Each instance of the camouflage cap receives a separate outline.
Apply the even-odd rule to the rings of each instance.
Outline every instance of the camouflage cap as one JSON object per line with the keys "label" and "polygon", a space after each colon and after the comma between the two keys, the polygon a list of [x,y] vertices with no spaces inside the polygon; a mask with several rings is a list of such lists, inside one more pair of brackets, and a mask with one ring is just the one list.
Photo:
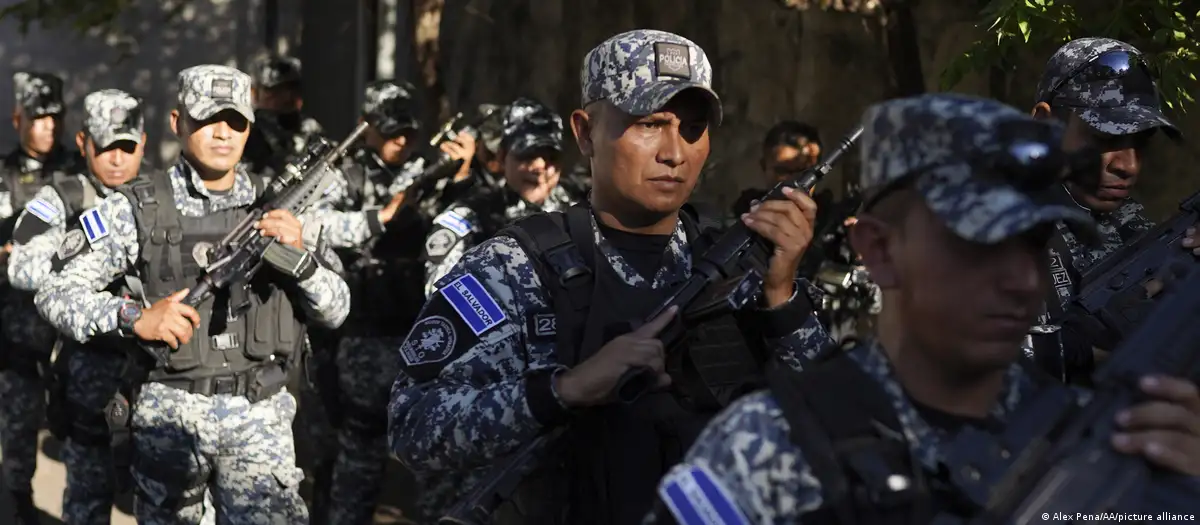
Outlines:
{"label": "camouflage cap", "polygon": [[420,124],[413,111],[415,87],[410,82],[387,79],[374,81],[366,85],[362,110],[364,118],[381,132],[388,135],[407,129],[418,129]]}
{"label": "camouflage cap", "polygon": [[[1172,136],[1179,137],[1179,131],[1162,113],[1156,84],[1148,69],[1141,65],[1142,53],[1131,44],[1108,38],[1080,38],[1063,45],[1049,60],[1037,89],[1037,102],[1056,103],[1067,106],[1085,122],[1100,132],[1113,135],[1131,134],[1154,128],[1163,128]],[[1109,53],[1123,53],[1132,59],[1129,73],[1108,78],[1092,78],[1082,74],[1090,64]],[[1112,56],[1112,60],[1124,60],[1124,57]]]}
{"label": "camouflage cap", "polygon": [[32,116],[36,117],[61,114],[64,110],[63,93],[63,81],[60,77],[48,73],[24,71],[15,72],[13,77],[15,100],[16,106]]}
{"label": "camouflage cap", "polygon": [[107,89],[91,93],[84,98],[85,115],[84,128],[98,148],[103,149],[120,140],[128,140],[140,144],[144,128],[144,119],[139,100],[126,92],[115,89]]}
{"label": "camouflage cap", "polygon": [[287,56],[271,56],[260,59],[255,65],[254,72],[254,86],[270,89],[285,84],[301,82],[301,63],[298,58]]}
{"label": "camouflage cap", "polygon": [[532,99],[521,97],[509,105],[503,119],[503,130],[499,148],[517,155],[529,151],[541,148],[551,149],[555,151],[562,151],[563,141],[563,120],[552,109]]}
{"label": "camouflage cap", "polygon": [[861,121],[864,127],[860,148],[862,161],[861,184],[864,192],[872,193],[909,176],[916,176],[915,187],[931,210],[957,235],[970,241],[993,244],[1047,222],[1066,221],[1080,226],[1080,232],[1095,228],[1090,215],[1079,207],[1038,199],[1002,181],[976,176],[977,160],[1002,150],[1003,139],[997,131],[1003,123],[1022,121],[1053,128],[1055,138],[1061,136],[1061,124],[1037,120],[997,101],[954,94],[930,94],[884,102],[868,108]]}
{"label": "camouflage cap", "polygon": [[654,30],[635,30],[613,36],[591,50],[584,59],[581,71],[582,105],[586,106],[598,100],[607,100],[626,113],[635,116],[648,115],[660,110],[675,96],[684,90],[695,88],[703,91],[710,102],[710,120],[713,125],[719,125],[722,119],[722,109],[720,99],[712,89],[712,67],[704,51],[692,41],[675,34]]}
{"label": "camouflage cap", "polygon": [[197,120],[207,120],[221,111],[229,109],[236,111],[253,123],[255,118],[250,96],[251,78],[246,73],[231,67],[219,65],[201,65],[184,69],[179,75],[179,86],[178,101],[186,110],[189,116]]}

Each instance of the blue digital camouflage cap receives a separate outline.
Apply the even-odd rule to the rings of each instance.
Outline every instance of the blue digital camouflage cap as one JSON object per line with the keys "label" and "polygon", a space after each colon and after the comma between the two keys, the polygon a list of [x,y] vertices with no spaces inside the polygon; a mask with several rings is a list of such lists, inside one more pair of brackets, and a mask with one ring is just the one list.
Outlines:
{"label": "blue digital camouflage cap", "polygon": [[85,115],[84,128],[98,148],[103,149],[120,140],[128,140],[140,144],[143,133],[144,121],[139,100],[126,92],[115,89],[105,89],[88,94],[84,100]]}
{"label": "blue digital camouflage cap", "polygon": [[656,30],[633,30],[610,38],[591,50],[584,59],[581,71],[582,106],[600,100],[607,100],[627,114],[638,116],[645,116],[660,110],[675,96],[684,90],[693,88],[703,90],[710,102],[710,122],[718,126],[723,118],[720,99],[712,89],[712,67],[704,51],[692,41],[675,34]]}
{"label": "blue digital camouflage cap", "polygon": [[63,81],[60,77],[48,73],[25,71],[19,71],[14,74],[13,78],[15,101],[16,106],[29,115],[35,117],[60,114],[64,111],[63,92]]}
{"label": "blue digital camouflage cap", "polygon": [[254,82],[256,86],[269,89],[282,85],[292,83],[300,83],[302,76],[301,62],[298,58],[287,56],[269,56],[259,60],[254,66]]}
{"label": "blue digital camouflage cap", "polygon": [[238,69],[222,65],[200,65],[188,68],[180,72],[178,100],[191,118],[204,121],[225,110],[234,110],[253,123],[255,119],[250,93],[251,77]]}
{"label": "blue digital camouflage cap", "polygon": [[1090,215],[1079,207],[1038,199],[996,179],[976,176],[976,161],[1001,149],[1000,124],[1014,121],[1025,121],[1054,128],[1061,134],[1061,126],[1056,123],[1040,121],[997,101],[955,94],[930,94],[921,96],[891,100],[870,107],[864,114],[860,149],[862,162],[861,183],[864,192],[877,191],[907,176],[916,176],[915,187],[931,210],[957,235],[970,241],[993,244],[1047,222],[1066,221],[1079,226],[1082,233],[1095,228]]}
{"label": "blue digital camouflage cap", "polygon": [[500,149],[516,155],[538,149],[549,149],[562,152],[563,142],[563,123],[561,118],[550,108],[532,99],[521,97],[508,106],[503,119]]}
{"label": "blue digital camouflage cap", "polygon": [[1037,89],[1037,101],[1068,106],[1085,122],[1100,132],[1115,135],[1131,134],[1154,128],[1162,128],[1174,137],[1179,135],[1178,129],[1162,114],[1157,87],[1148,70],[1143,68],[1119,78],[1089,78],[1081,74],[1089,65],[1107,53],[1126,53],[1140,63],[1143,54],[1131,44],[1108,38],[1080,38],[1063,45],[1049,60]]}

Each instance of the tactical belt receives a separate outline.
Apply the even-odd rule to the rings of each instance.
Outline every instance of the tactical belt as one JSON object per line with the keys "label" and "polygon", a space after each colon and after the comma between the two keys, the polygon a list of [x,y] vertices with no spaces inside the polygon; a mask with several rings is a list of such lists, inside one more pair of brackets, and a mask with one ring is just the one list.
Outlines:
{"label": "tactical belt", "polygon": [[254,368],[235,374],[197,379],[175,378],[157,378],[150,381],[172,388],[203,396],[226,395],[244,397],[253,403],[266,399],[281,391],[288,381],[285,365],[272,363]]}

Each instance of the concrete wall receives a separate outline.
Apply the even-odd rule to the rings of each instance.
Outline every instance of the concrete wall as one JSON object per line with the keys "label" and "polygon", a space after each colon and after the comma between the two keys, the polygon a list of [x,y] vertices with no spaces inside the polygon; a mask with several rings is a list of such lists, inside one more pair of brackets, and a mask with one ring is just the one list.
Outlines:
{"label": "concrete wall", "polygon": [[[138,0],[130,11],[122,15],[117,33],[110,35],[77,35],[72,29],[31,27],[27,35],[21,35],[15,21],[0,22],[0,107],[6,116],[13,98],[11,80],[13,71],[24,69],[44,70],[64,77],[68,115],[65,129],[73,135],[80,127],[83,96],[96,89],[119,88],[145,98],[148,141],[147,159],[158,166],[173,159],[177,149],[170,135],[168,116],[174,104],[178,71],[191,65],[214,63],[243,68],[266,49],[263,18],[263,0],[195,0],[172,21],[165,20],[171,3],[160,0]],[[299,40],[300,17],[289,11],[280,17],[277,44],[285,49]],[[16,134],[10,125],[0,125],[0,144],[5,152],[16,143]],[[280,0],[282,13],[299,0]]]}

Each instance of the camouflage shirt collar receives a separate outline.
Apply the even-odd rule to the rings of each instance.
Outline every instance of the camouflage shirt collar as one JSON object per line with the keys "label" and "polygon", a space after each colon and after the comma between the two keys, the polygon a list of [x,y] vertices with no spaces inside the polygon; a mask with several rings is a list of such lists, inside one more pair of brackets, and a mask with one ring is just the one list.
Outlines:
{"label": "camouflage shirt collar", "polygon": [[674,231],[662,257],[663,263],[650,283],[628,263],[603,235],[593,213],[592,222],[595,243],[598,249],[606,258],[617,275],[629,285],[641,288],[659,289],[680,283],[691,275],[691,253],[682,220],[678,219]]}
{"label": "camouflage shirt collar", "polygon": [[[936,470],[943,459],[940,450],[942,444],[950,437],[945,430],[930,425],[921,415],[895,376],[894,370],[881,345],[875,339],[868,339],[849,351],[849,355],[870,376],[878,382],[892,403],[906,439],[915,456],[929,469]],[[1033,382],[1019,363],[1013,363],[1007,371],[1003,390],[990,415],[1000,421],[1004,421],[1033,387]]]}
{"label": "camouflage shirt collar", "polygon": [[254,202],[257,193],[244,164],[240,163],[235,167],[236,177],[233,186],[229,191],[214,195],[205,187],[198,173],[187,160],[181,157],[179,162],[168,172],[177,203],[181,200],[187,200],[208,201],[206,206],[209,211],[219,211],[225,209],[247,206]]}
{"label": "camouflage shirt collar", "polygon": [[[535,213],[544,212],[562,211],[571,204],[569,196],[561,186],[555,186],[551,191],[544,202],[540,205],[531,203],[522,198],[517,192],[506,185],[502,185],[502,191],[506,203],[505,210],[505,215],[508,220],[516,220]],[[483,183],[484,181],[478,179],[475,183]]]}

